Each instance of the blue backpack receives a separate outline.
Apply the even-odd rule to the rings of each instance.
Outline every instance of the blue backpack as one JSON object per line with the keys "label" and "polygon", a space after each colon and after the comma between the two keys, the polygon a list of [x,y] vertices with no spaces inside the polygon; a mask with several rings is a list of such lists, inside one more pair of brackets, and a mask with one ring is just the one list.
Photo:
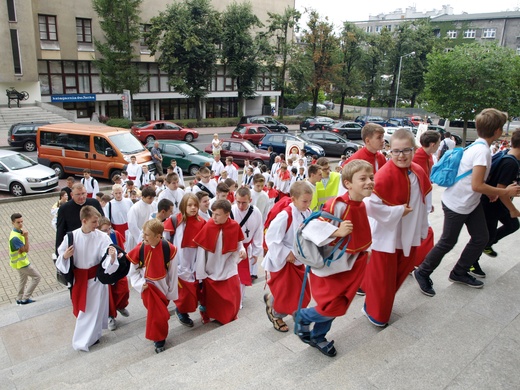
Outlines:
{"label": "blue backpack", "polygon": [[457,174],[464,151],[477,143],[478,142],[474,142],[465,148],[456,148],[446,151],[442,157],[432,168],[430,176],[431,181],[436,184],[443,187],[451,187],[458,181],[471,174],[472,169],[459,175]]}

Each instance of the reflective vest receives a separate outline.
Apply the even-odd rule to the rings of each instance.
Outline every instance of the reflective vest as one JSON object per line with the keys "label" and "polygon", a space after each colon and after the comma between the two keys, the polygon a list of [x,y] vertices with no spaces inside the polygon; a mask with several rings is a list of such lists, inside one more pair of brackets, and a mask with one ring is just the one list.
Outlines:
{"label": "reflective vest", "polygon": [[[27,252],[19,253],[18,249],[13,250],[10,244],[9,244],[10,264],[12,268],[16,269],[20,269],[30,265],[30,261],[29,261],[27,256]],[[20,233],[14,230],[12,230],[9,238],[9,242],[15,237],[19,238],[25,245],[25,237]]]}
{"label": "reflective vest", "polygon": [[317,203],[316,210],[321,209],[322,205],[326,203],[329,199],[337,196],[339,191],[339,187],[341,179],[341,175],[337,172],[330,172],[329,179],[325,188],[322,181],[316,182]]}

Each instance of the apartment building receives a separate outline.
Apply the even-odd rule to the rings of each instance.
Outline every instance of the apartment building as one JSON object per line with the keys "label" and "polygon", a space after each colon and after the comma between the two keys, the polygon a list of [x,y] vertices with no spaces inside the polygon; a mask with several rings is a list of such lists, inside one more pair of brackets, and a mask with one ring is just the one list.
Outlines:
{"label": "apartment building", "polygon": [[[0,0],[0,44],[4,49],[0,59],[0,90],[3,91],[10,87],[27,91],[31,97],[24,103],[33,104],[37,101],[49,103],[68,110],[74,110],[79,117],[89,117],[94,113],[111,117],[122,117],[122,96],[104,90],[101,84],[99,73],[92,61],[99,56],[94,47],[94,39],[104,40],[98,17],[89,0]],[[133,97],[133,116],[150,120],[159,119],[180,119],[193,118],[195,114],[194,102],[173,90],[168,84],[168,75],[161,72],[143,40],[136,45],[136,61],[141,73],[150,75],[149,79]],[[225,66],[219,66],[210,87],[210,93],[202,108],[203,117],[232,117],[238,115],[238,103],[235,81],[226,75]],[[265,74],[260,77],[255,98],[246,101],[245,109],[248,114],[261,113],[264,97],[278,98],[280,92],[275,90],[269,75]],[[253,10],[263,23],[268,19],[267,12],[281,13],[288,7],[294,7],[296,0],[254,0]],[[149,20],[165,9],[171,1],[157,0],[144,0],[141,7],[142,30],[146,30]],[[214,7],[222,12],[233,0],[213,0]],[[0,96],[0,105],[7,105],[7,97],[3,92]]]}

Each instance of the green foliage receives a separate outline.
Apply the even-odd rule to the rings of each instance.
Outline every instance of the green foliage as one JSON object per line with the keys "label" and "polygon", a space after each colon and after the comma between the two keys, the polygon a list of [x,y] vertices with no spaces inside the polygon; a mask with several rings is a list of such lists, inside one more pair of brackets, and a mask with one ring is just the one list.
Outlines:
{"label": "green foliage", "polygon": [[106,90],[115,93],[122,93],[124,89],[130,90],[131,94],[137,93],[146,79],[147,75],[141,75],[137,66],[131,62],[135,59],[133,45],[140,40],[140,6],[143,0],[92,0],[93,7],[100,19],[100,26],[104,33],[104,42],[94,40],[96,49],[102,57],[93,61],[100,72],[101,84]]}
{"label": "green foliage", "polygon": [[200,100],[209,94],[211,82],[215,74],[215,69],[218,56],[218,47],[221,36],[221,26],[218,12],[214,10],[209,0],[186,0],[185,2],[173,3],[169,5],[166,11],[162,12],[156,17],[151,20],[151,28],[146,38],[152,55],[161,54],[157,61],[161,70],[167,73],[169,77],[169,83],[178,92],[189,98],[195,98],[196,116],[199,122],[201,118],[200,105]]}
{"label": "green foliage", "polygon": [[107,126],[113,127],[126,128],[130,128],[132,125],[132,121],[124,118],[112,118],[114,119],[109,119],[106,123]]}

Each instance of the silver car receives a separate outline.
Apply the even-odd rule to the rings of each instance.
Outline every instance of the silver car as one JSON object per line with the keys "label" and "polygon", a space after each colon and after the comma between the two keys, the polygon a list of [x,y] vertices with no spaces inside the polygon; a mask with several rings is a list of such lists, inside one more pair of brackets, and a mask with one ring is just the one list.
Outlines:
{"label": "silver car", "polygon": [[58,186],[58,178],[54,170],[38,163],[27,157],[17,152],[0,150],[0,191],[9,191],[12,195],[17,196],[33,193],[41,193],[50,191]]}

